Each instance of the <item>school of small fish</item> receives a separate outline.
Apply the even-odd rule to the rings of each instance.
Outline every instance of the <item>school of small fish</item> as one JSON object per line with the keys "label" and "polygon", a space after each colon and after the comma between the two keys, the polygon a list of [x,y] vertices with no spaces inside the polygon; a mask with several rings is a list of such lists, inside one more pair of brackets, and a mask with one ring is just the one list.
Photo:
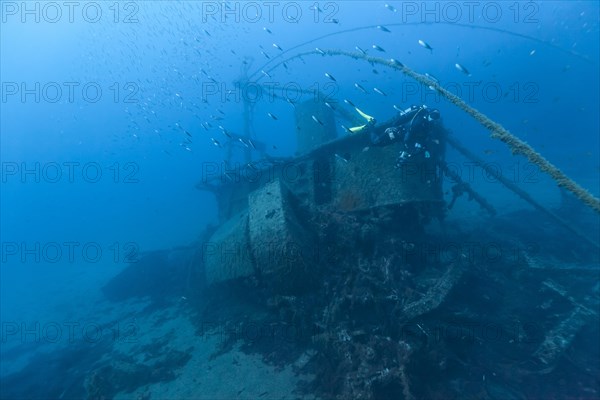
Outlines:
{"label": "school of small fish", "polygon": [[[235,31],[214,16],[209,16],[207,21],[199,28],[190,23],[170,23],[168,16],[180,16],[182,21],[199,10],[200,4],[193,2],[184,2],[176,6],[165,3],[156,19],[156,26],[148,32],[150,41],[141,46],[134,31],[126,32],[120,39],[125,45],[117,48],[127,48],[136,54],[152,54],[155,58],[153,63],[145,65],[138,56],[118,70],[108,61],[119,55],[106,48],[107,54],[98,61],[113,73],[115,80],[133,75],[145,76],[136,86],[126,90],[138,94],[141,101],[124,106],[129,136],[139,141],[150,136],[165,143],[165,154],[174,155],[171,145],[177,145],[185,151],[192,152],[199,146],[211,145],[218,149],[226,150],[234,146],[264,155],[266,150],[277,150],[279,143],[264,143],[258,139],[271,130],[284,129],[293,112],[304,100],[296,97],[278,95],[274,99],[253,104],[252,127],[241,128],[236,119],[239,115],[239,89],[225,80],[223,76],[234,76],[241,65],[256,82],[287,82],[301,77],[318,83],[312,88],[302,88],[307,93],[317,87],[321,91],[328,87],[335,88],[335,96],[327,96],[323,104],[329,112],[338,114],[359,109],[369,114],[375,102],[384,102],[402,95],[402,88],[395,79],[396,73],[373,63],[366,69],[362,63],[353,71],[328,53],[329,46],[317,41],[299,49],[275,24],[247,25]],[[426,57],[431,68],[437,74],[448,80],[479,76],[478,66],[489,67],[492,63],[490,57],[484,58],[481,63],[463,62],[467,46],[463,45],[450,49],[425,34],[409,40],[399,23],[388,19],[368,28],[373,30],[369,36],[359,36],[345,49],[361,56],[382,58],[393,68],[403,71],[415,56]],[[256,33],[265,39],[257,43],[223,48],[223,43],[236,43],[239,38]],[[430,71],[419,71],[431,81],[428,89],[437,90],[444,83]],[[310,114],[316,127],[324,127],[330,122],[325,113]],[[160,48],[152,42],[166,35],[172,38],[172,48]],[[323,67],[318,74],[303,76],[310,62]],[[398,15],[398,5],[384,3],[388,16]],[[345,21],[340,16],[328,19],[331,29]],[[449,50],[457,60],[434,59]],[[169,110],[170,123],[165,124],[159,110]],[[344,132],[351,132],[352,121],[339,124]],[[522,55],[539,58],[537,50],[533,47]],[[314,4],[311,9],[324,17],[326,11]],[[317,60],[308,60],[309,55],[293,55],[301,52],[312,53]],[[222,4],[228,10],[233,10],[235,5],[227,1]],[[393,105],[395,112],[401,112],[404,107]],[[282,103],[291,106],[286,109],[276,105]],[[199,87],[204,87],[205,94],[199,95]],[[562,71],[568,71],[571,67],[567,64]],[[212,89],[217,95],[206,95]],[[87,58],[98,59],[92,53]],[[105,34],[110,36],[110,31],[106,28]]]}

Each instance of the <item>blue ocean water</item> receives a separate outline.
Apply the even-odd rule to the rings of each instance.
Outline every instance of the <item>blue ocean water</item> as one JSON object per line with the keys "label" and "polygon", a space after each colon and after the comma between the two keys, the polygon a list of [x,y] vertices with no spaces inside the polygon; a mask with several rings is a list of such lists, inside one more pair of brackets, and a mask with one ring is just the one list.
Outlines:
{"label": "blue ocean water", "polygon": [[[7,2],[1,2],[0,61],[1,86],[0,145],[1,176],[0,211],[1,267],[0,271],[1,369],[0,398],[98,398],[86,384],[98,366],[96,357],[114,357],[116,350],[89,339],[83,328],[121,327],[122,331],[148,329],[137,344],[160,344],[148,333],[153,326],[142,318],[139,304],[111,305],[100,290],[121,271],[154,251],[164,251],[197,242],[207,226],[219,224],[216,196],[197,187],[215,167],[223,169],[223,161],[242,163],[249,144],[234,140],[243,133],[250,114],[250,137],[272,157],[290,157],[296,154],[295,104],[319,98],[342,108],[346,99],[382,123],[414,103],[439,109],[446,127],[473,152],[495,166],[547,208],[559,208],[562,198],[556,183],[497,140],[490,139],[490,132],[460,109],[403,74],[388,67],[346,57],[319,54],[315,49],[338,49],[386,59],[396,59],[418,73],[427,74],[531,146],[596,197],[600,195],[599,40],[600,6],[592,1],[519,2],[247,2],[155,1],[109,2]],[[180,382],[172,387],[136,389],[160,380],[137,384],[132,376],[130,386],[111,393],[118,398],[136,398],[154,391],[156,398],[228,398],[224,381],[207,373],[206,389],[197,389],[170,376],[165,382]],[[491,182],[456,152],[448,151],[447,160],[460,167],[464,178],[491,201],[500,214],[531,208],[499,184]],[[467,227],[485,224],[477,205],[463,200],[448,216]],[[597,214],[592,214],[582,228],[598,242]],[[181,350],[190,330],[173,323]],[[46,372],[26,378],[18,373],[43,368]],[[599,391],[585,393],[578,398],[599,398]],[[336,125],[338,137],[346,135],[340,121]],[[253,160],[258,160],[262,152],[252,149]],[[173,362],[183,368],[185,355]],[[245,392],[233,397],[250,398],[254,395]],[[72,355],[94,353],[92,359]],[[251,104],[250,113],[244,115],[244,105]],[[247,78],[244,89],[235,84]]]}

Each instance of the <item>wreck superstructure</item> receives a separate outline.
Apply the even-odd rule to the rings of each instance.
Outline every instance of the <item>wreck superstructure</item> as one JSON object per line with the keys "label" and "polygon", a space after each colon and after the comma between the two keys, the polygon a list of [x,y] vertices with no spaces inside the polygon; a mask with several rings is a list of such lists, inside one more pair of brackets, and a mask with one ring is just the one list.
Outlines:
{"label": "wreck superstructure", "polygon": [[[220,225],[209,240],[210,248],[205,255],[206,280],[208,284],[255,275],[274,283],[273,287],[284,292],[302,287],[311,273],[311,262],[325,243],[319,243],[318,227],[310,223],[319,215],[340,213],[360,216],[385,213],[393,214],[397,219],[391,223],[408,236],[417,237],[422,233],[422,220],[444,216],[445,204],[442,194],[441,170],[437,160],[424,158],[395,167],[402,146],[400,142],[381,147],[373,146],[367,134],[347,135],[337,139],[333,113],[322,104],[309,102],[296,106],[296,120],[298,155],[287,159],[266,159],[259,163],[227,164],[205,176],[201,186],[214,192],[217,198]],[[314,122],[313,115],[319,121],[322,125]]]}

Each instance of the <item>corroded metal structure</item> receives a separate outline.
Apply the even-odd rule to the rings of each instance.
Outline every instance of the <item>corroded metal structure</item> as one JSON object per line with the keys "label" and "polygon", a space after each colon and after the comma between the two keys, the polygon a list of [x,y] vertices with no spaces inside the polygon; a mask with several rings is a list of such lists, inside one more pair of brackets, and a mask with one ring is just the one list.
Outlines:
{"label": "corroded metal structure", "polygon": [[256,163],[225,165],[204,177],[202,188],[210,188],[217,195],[220,225],[209,240],[211,248],[206,254],[205,265],[207,283],[211,284],[237,278],[258,275],[270,282],[277,291],[293,291],[292,287],[308,287],[311,274],[310,250],[318,245],[318,235],[308,222],[316,215],[327,212],[336,212],[362,215],[383,210],[403,210],[404,215],[411,214],[414,220],[421,217],[442,216],[444,208],[440,170],[436,161],[425,158],[395,167],[401,144],[397,143],[382,147],[373,147],[366,134],[348,135],[335,139],[334,119],[328,108],[310,103],[297,106],[296,116],[299,156],[285,159],[267,159]]}

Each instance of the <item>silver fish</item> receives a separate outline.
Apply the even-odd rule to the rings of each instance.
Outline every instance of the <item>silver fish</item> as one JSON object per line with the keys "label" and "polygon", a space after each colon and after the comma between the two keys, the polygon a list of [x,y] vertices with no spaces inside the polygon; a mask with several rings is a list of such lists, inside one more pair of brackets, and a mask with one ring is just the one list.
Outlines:
{"label": "silver fish", "polygon": [[354,83],[354,86],[361,91],[366,94],[367,94],[367,92],[360,84],[356,83]]}
{"label": "silver fish", "polygon": [[333,155],[339,160],[345,163],[349,163],[347,162],[349,161],[340,155],[336,153]]}
{"label": "silver fish", "polygon": [[432,53],[433,48],[427,43],[424,41],[420,39],[418,40],[418,44],[427,49],[431,51]]}
{"label": "silver fish", "polygon": [[385,4],[385,8],[386,8],[391,11],[396,12],[397,12],[397,9],[391,5],[389,4]]}
{"label": "silver fish", "polygon": [[312,118],[314,121],[322,126],[324,125],[316,116],[312,115]]}
{"label": "silver fish", "polygon": [[268,116],[274,120],[275,120],[279,119],[274,115],[270,113],[267,113]]}
{"label": "silver fish", "polygon": [[437,83],[439,83],[439,78],[438,80],[435,76],[431,75],[433,74],[425,73],[425,77],[426,76]]}
{"label": "silver fish", "polygon": [[377,28],[382,31],[384,32],[391,33],[391,31],[387,28],[385,26],[379,25],[378,24]]}
{"label": "silver fish", "polygon": [[468,76],[471,76],[470,72],[463,66],[460,64],[456,63],[455,65],[456,69],[457,69],[462,72]]}
{"label": "silver fish", "polygon": [[381,47],[375,44],[374,45],[373,43],[372,48],[381,52],[385,52],[385,50]]}
{"label": "silver fish", "polygon": [[274,43],[273,42],[273,47],[281,51],[283,51],[283,49],[278,45]]}
{"label": "silver fish", "polygon": [[336,79],[330,74],[326,72],[325,75],[328,78],[335,82],[336,82]]}
{"label": "silver fish", "polygon": [[367,54],[365,50],[364,50],[358,46],[355,46],[356,51],[357,50],[364,55],[366,55]]}
{"label": "silver fish", "polygon": [[383,96],[387,96],[388,95],[379,89],[375,87],[373,90],[377,93]]}
{"label": "silver fish", "polygon": [[233,137],[226,129],[222,128],[222,133],[227,137],[230,139],[234,138]]}

